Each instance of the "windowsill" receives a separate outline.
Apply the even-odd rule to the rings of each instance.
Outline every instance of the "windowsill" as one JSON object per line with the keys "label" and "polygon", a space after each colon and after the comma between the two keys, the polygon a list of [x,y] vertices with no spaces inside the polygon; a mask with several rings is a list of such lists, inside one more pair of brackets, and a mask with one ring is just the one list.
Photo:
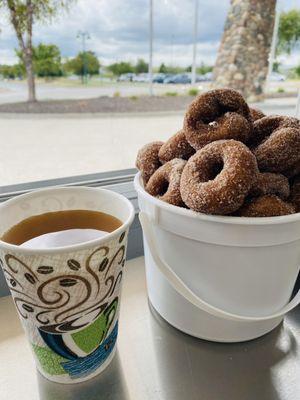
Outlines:
{"label": "windowsill", "polygon": [[52,399],[75,400],[113,399],[122,400],[147,400],[160,398],[178,400],[186,397],[190,400],[207,399],[240,400],[264,399],[273,400],[279,399],[293,400],[299,398],[299,383],[297,379],[300,373],[299,352],[300,341],[299,308],[290,313],[283,324],[267,335],[254,341],[237,344],[216,344],[197,339],[182,333],[168,325],[148,304],[145,281],[144,260],[142,257],[127,262],[124,276],[118,347],[117,353],[112,363],[104,373],[82,384],[70,385],[55,384],[36,374],[34,362],[11,297],[0,298],[0,352],[1,356],[0,369],[1,399],[18,400],[48,400]]}

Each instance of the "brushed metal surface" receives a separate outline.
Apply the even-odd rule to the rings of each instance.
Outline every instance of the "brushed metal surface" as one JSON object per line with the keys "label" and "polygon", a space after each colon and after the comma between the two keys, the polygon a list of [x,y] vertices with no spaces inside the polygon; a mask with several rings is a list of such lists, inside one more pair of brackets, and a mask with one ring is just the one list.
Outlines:
{"label": "brushed metal surface", "polygon": [[[169,325],[150,307],[147,301],[143,257],[128,261],[126,271],[121,309],[120,331],[117,353],[112,363],[104,373],[90,381],[74,385],[63,385],[52,383],[34,372],[25,374],[27,378],[23,379],[22,369],[33,368],[30,353],[22,354],[22,363],[14,365],[17,361],[18,346],[24,346],[25,339],[11,343],[7,337],[6,346],[14,345],[15,361],[9,360],[8,367],[1,369],[1,363],[5,362],[1,354],[1,334],[0,339],[0,399],[17,400],[103,400],[265,400],[300,400],[300,308],[291,313],[282,325],[269,334],[256,340],[239,344],[220,344],[207,342],[185,335]],[[18,324],[10,306],[9,316],[13,321],[12,327]],[[5,321],[1,305],[3,298],[0,302],[0,327]],[[3,373],[7,375],[3,382]]]}

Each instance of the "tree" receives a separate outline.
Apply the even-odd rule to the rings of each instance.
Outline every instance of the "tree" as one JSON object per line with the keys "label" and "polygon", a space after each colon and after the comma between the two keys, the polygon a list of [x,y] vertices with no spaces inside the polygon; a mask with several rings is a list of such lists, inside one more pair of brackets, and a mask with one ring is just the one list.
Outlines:
{"label": "tree", "polygon": [[278,34],[278,44],[277,49],[278,53],[285,53],[289,54],[300,42],[300,9],[293,9],[287,12],[283,12],[280,14],[280,18]]}
{"label": "tree", "polygon": [[65,66],[64,66],[66,70],[75,74],[76,75],[84,77],[85,74],[91,75],[95,75],[99,73],[100,64],[99,61],[94,52],[90,51],[85,51],[87,52],[81,52],[74,58],[66,62]]}
{"label": "tree", "polygon": [[[48,44],[50,45],[40,43],[37,47],[33,47],[32,50],[33,56],[32,54],[33,66],[34,74],[40,77],[50,77],[61,76],[62,74],[61,56],[59,48],[53,44]],[[17,54],[20,60],[19,62],[25,66],[23,58],[23,54],[21,51],[17,51]]]}
{"label": "tree", "polygon": [[108,68],[115,76],[119,76],[126,73],[132,73],[134,72],[134,68],[131,63],[127,62],[121,62],[117,63],[114,63],[108,66]]}
{"label": "tree", "polygon": [[137,62],[136,66],[135,67],[135,72],[138,73],[147,73],[148,71],[148,65],[143,59],[139,59]]}
{"label": "tree", "polygon": [[62,75],[61,56],[59,48],[55,45],[51,44],[47,45],[42,43],[33,48],[33,59],[34,71],[37,76],[42,77],[49,77],[60,76]]}
{"label": "tree", "polygon": [[8,79],[22,78],[24,75],[24,69],[23,65],[19,64],[14,64],[16,65],[0,65],[0,74],[3,78]]}
{"label": "tree", "polygon": [[159,68],[158,72],[161,73],[166,74],[167,72],[167,68],[165,64],[163,63],[162,63]]}
{"label": "tree", "polygon": [[35,83],[33,65],[33,46],[32,42],[33,34],[33,26],[35,22],[49,22],[54,16],[58,14],[61,8],[66,8],[73,0],[0,0],[0,7],[7,11],[9,16],[9,19],[14,29],[25,66],[28,86],[28,101],[32,102],[36,101]]}
{"label": "tree", "polygon": [[202,62],[200,66],[200,67],[197,68],[197,73],[203,75],[209,72],[212,72],[213,71],[213,67],[205,64]]}

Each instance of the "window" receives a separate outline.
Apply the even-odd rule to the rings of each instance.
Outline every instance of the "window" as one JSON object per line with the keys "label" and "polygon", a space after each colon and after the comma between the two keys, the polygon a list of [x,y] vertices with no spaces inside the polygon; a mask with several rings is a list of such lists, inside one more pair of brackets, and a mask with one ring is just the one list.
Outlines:
{"label": "window", "polygon": [[[238,25],[241,17],[249,14],[248,1],[241,1],[241,6],[233,9],[234,18],[227,17],[230,7],[230,1],[188,1],[170,0],[112,1],[80,0],[76,2],[65,1],[65,9],[52,8],[57,13],[52,20],[47,13],[41,21],[37,12],[33,14],[33,40],[32,57],[26,57],[26,31],[22,33],[23,41],[17,40],[18,24],[13,24],[11,11],[5,0],[1,8],[0,81],[0,118],[1,122],[0,171],[0,185],[4,186],[44,180],[119,170],[133,167],[137,150],[144,144],[153,140],[165,140],[181,128],[185,108],[196,94],[213,87],[215,83],[235,84],[267,113],[295,114],[296,94],[299,83],[299,49],[297,31],[287,33],[285,26],[289,20],[299,20],[299,6],[296,1],[279,1],[276,19],[274,6],[270,5],[265,25],[254,27],[258,69],[251,82],[243,82],[252,74],[253,65],[239,65],[238,56],[233,55],[233,64],[229,65],[226,59],[226,46],[234,46],[225,35]],[[268,73],[267,96],[264,102],[259,101],[262,82]],[[259,34],[267,36],[267,44],[260,47]],[[267,71],[267,55],[271,51],[272,68]],[[258,7],[257,14],[268,12]],[[215,65],[215,81],[212,73]],[[36,98],[38,102],[26,102]],[[239,52],[250,51],[240,48]],[[27,17],[19,14],[19,19]],[[238,34],[243,38],[243,31]]]}

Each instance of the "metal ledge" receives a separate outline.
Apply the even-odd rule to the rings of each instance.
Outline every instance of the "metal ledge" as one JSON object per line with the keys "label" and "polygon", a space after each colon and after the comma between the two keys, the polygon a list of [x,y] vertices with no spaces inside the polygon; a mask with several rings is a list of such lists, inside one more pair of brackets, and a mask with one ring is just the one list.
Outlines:
{"label": "metal ledge", "polygon": [[133,168],[129,169],[115,171],[84,175],[61,178],[39,181],[13,185],[4,186],[0,187],[0,202],[19,195],[38,189],[56,186],[84,186],[95,187],[114,186],[132,182],[135,174],[136,174],[137,170]]}

